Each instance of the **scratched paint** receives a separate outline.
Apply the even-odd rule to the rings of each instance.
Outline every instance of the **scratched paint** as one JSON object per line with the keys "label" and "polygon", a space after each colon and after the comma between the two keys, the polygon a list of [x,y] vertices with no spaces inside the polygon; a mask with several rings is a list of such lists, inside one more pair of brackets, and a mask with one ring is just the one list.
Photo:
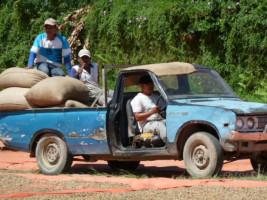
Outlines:
{"label": "scratched paint", "polygon": [[83,145],[87,145],[89,144],[83,141],[79,144]]}
{"label": "scratched paint", "polygon": [[[218,130],[220,135],[223,139],[228,138],[228,136],[232,130],[235,130],[236,117],[235,113],[226,109],[216,107],[192,105],[188,104],[184,104],[182,105],[169,105],[167,109],[167,118],[166,122],[167,128],[167,134],[169,142],[174,142],[176,135],[183,126],[183,125],[192,121],[200,121],[203,123],[210,124]],[[223,125],[228,123],[228,126]],[[187,113],[186,115],[183,113]]]}
{"label": "scratched paint", "polygon": [[[85,134],[85,136],[81,136],[77,133],[75,132],[71,132],[69,135],[69,137],[74,138],[91,138],[98,141],[102,141],[107,139],[106,129],[105,131],[104,127],[100,127],[96,129],[92,132],[94,133]],[[88,133],[88,130],[90,129],[84,129],[79,132],[80,133],[84,132]]]}
{"label": "scratched paint", "polygon": [[232,111],[238,114],[242,114],[259,113],[267,112],[267,106],[266,104],[251,102],[246,102],[239,99],[240,100],[234,100],[224,99],[216,100],[214,99],[213,101],[209,100],[210,101],[200,101],[191,102],[191,104],[208,106],[224,108]]}
{"label": "scratched paint", "polygon": [[5,141],[12,141],[12,137],[11,137],[8,135],[1,135],[0,133],[0,140]]}

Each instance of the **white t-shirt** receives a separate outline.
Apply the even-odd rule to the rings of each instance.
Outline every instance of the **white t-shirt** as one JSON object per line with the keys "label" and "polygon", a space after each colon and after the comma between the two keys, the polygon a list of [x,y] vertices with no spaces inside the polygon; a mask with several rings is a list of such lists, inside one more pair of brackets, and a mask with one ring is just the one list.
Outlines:
{"label": "white t-shirt", "polygon": [[[90,97],[95,98],[100,95],[103,91],[99,86],[97,82],[98,76],[98,70],[96,65],[95,67],[91,68],[91,73],[93,74],[88,73],[84,68],[83,70],[79,77],[79,80],[83,81],[89,90],[90,92]],[[76,74],[80,66],[78,65],[76,65],[72,67],[71,75],[72,74]],[[76,72],[73,72],[74,71]]]}
{"label": "white t-shirt", "polygon": [[[98,83],[99,72],[98,70],[97,63],[90,63],[90,73],[89,73],[85,70],[83,69],[82,73],[80,75],[79,79],[83,81],[91,80],[95,82],[97,85]],[[75,78],[75,75],[80,67],[82,66],[80,65],[76,65],[72,67],[72,71],[75,71],[71,73],[75,74],[74,75],[73,78]]]}
{"label": "white t-shirt", "polygon": [[[132,109],[134,113],[137,112],[147,112],[156,106],[156,104],[159,96],[153,93],[149,96],[146,95],[142,93],[138,93],[131,102]],[[145,120],[143,121],[138,121],[138,124],[140,132],[142,132],[142,130],[147,121],[150,121],[159,120],[163,118],[158,114],[153,114]]]}

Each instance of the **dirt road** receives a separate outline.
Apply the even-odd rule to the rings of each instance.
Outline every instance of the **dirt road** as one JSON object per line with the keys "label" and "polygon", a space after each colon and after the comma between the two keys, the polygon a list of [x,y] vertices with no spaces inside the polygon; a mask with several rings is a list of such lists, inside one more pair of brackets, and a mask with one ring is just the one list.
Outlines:
{"label": "dirt road", "polygon": [[[248,197],[243,195],[244,191],[247,195],[251,195],[251,199],[262,199],[267,196],[267,181],[254,181],[226,179],[205,179],[195,180],[188,177],[185,170],[183,161],[150,161],[142,162],[135,174],[141,178],[127,178],[127,175],[119,176],[112,174],[110,169],[105,161],[99,161],[94,163],[78,161],[74,161],[71,173],[55,176],[47,176],[37,173],[38,167],[34,158],[29,158],[29,153],[18,152],[6,150],[0,150],[0,198],[6,198],[4,199],[15,198],[40,199],[73,199],[96,199],[100,198],[105,199],[164,199],[210,199],[211,196],[214,199],[233,199],[233,195],[237,193],[236,199],[242,199]],[[222,177],[231,178],[238,176],[239,177],[251,175],[255,175],[250,164],[249,160],[240,160],[230,163],[225,163],[223,168]],[[142,178],[143,175],[153,178]]]}

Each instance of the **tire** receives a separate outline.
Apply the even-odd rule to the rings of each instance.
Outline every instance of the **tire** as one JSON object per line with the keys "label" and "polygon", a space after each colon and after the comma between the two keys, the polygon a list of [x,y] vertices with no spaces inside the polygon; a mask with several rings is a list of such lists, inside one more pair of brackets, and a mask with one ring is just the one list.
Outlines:
{"label": "tire", "polygon": [[255,172],[257,172],[263,174],[267,174],[267,153],[264,153],[260,154],[256,156],[250,158],[251,164]]}
{"label": "tire", "polygon": [[35,153],[36,153],[37,164],[38,164],[40,170],[43,174],[50,175],[56,175],[70,170],[73,160],[73,158],[71,154],[69,154],[67,147],[65,143],[62,139],[57,136],[48,134],[42,137],[39,141],[37,145]]}
{"label": "tire", "polygon": [[116,161],[111,160],[113,161],[108,161],[107,160],[108,164],[112,170],[117,171],[119,170],[132,171],[136,170],[140,163],[140,161],[118,161],[114,160]]}
{"label": "tire", "polygon": [[190,136],[186,142],[183,153],[183,157],[185,164],[187,172],[193,177],[202,178],[216,175],[220,173],[223,165],[223,150],[218,140],[212,135],[208,133],[204,132],[197,132]]}

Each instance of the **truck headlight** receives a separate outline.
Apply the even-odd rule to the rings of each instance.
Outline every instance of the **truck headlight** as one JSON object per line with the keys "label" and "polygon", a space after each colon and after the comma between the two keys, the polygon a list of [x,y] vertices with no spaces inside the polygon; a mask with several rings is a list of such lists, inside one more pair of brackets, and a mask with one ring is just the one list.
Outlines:
{"label": "truck headlight", "polygon": [[250,130],[251,129],[254,127],[255,123],[254,119],[252,118],[248,118],[247,122],[247,126]]}
{"label": "truck headlight", "polygon": [[240,129],[244,126],[244,122],[243,119],[239,118],[238,118],[236,122],[236,126],[239,130]]}

